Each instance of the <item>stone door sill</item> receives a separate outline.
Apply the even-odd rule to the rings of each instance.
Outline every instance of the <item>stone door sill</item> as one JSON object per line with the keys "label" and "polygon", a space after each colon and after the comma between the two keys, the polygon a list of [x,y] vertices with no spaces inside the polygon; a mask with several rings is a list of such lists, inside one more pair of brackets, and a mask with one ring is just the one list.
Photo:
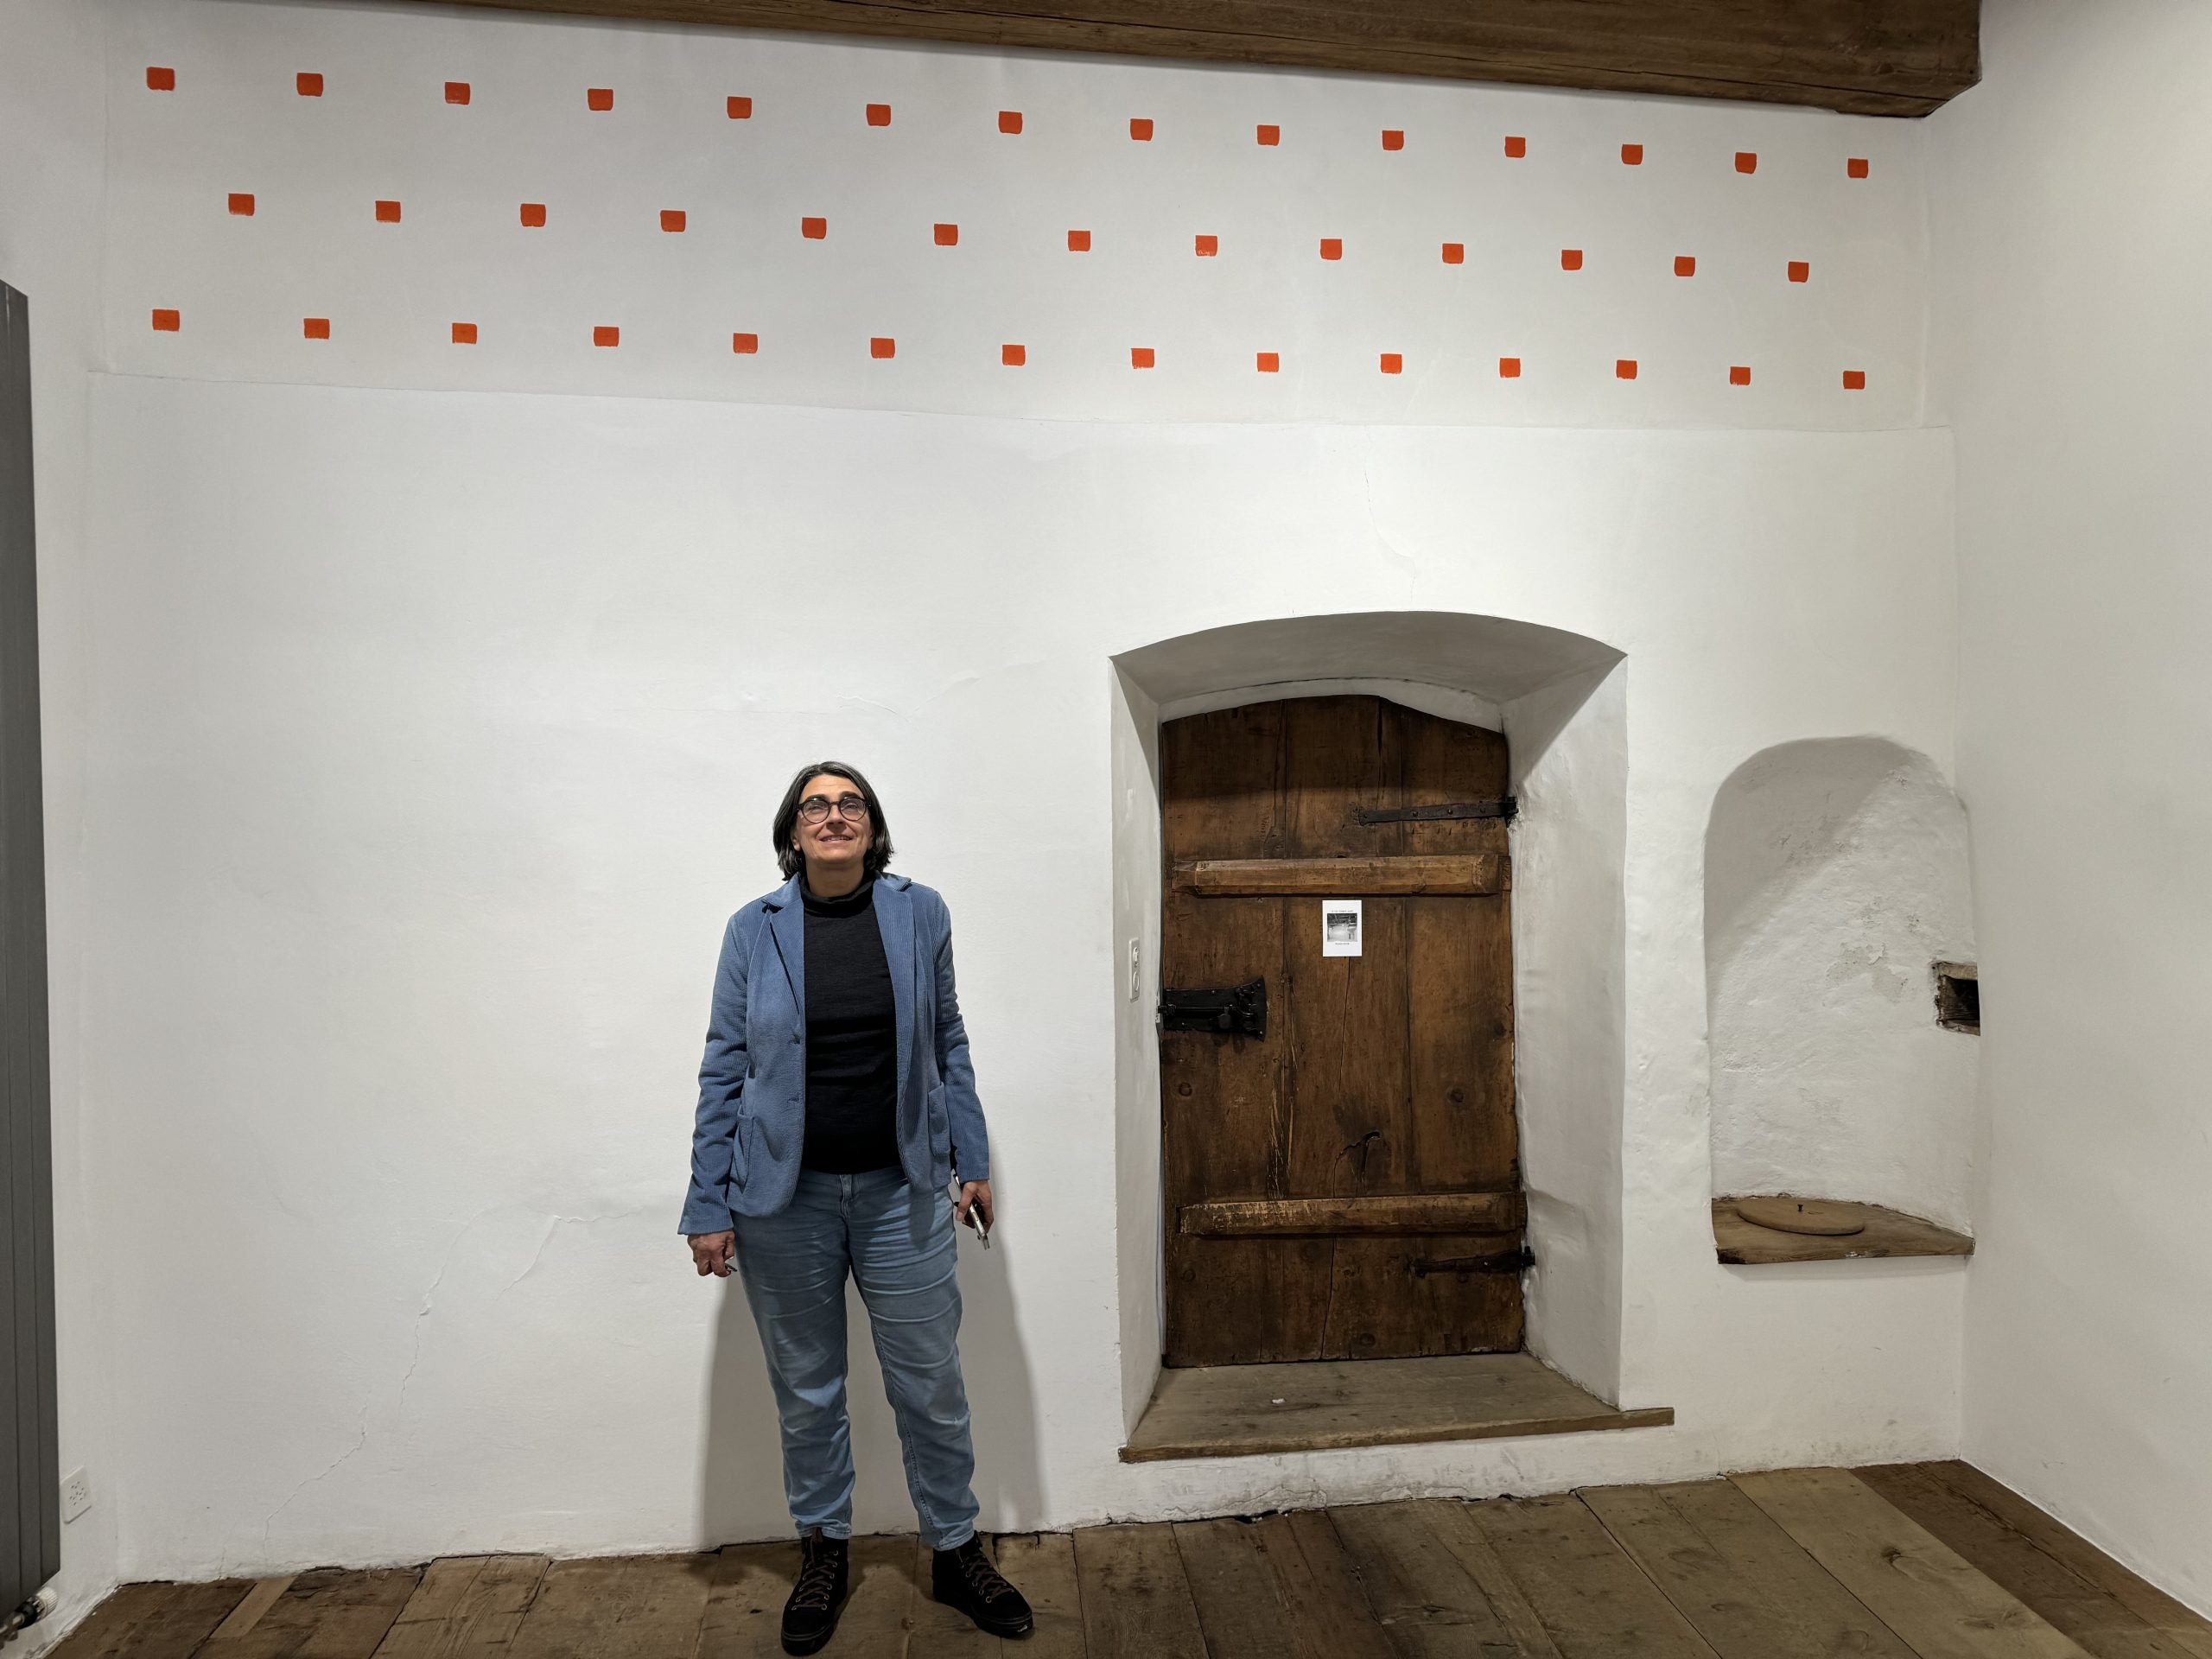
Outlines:
{"label": "stone door sill", "polygon": [[1619,1411],[1573,1384],[1529,1354],[1521,1352],[1401,1359],[1313,1362],[1163,1369],[1145,1412],[1119,1455],[1124,1462],[1255,1455],[1375,1446],[1530,1436],[1666,1426],[1675,1421],[1671,1407]]}

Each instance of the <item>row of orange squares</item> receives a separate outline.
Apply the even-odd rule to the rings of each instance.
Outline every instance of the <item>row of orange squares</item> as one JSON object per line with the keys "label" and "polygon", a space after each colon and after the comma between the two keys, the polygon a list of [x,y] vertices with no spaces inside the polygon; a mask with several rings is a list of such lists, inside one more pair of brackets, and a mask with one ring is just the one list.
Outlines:
{"label": "row of orange squares", "polygon": [[[148,67],[145,83],[150,91],[175,91],[177,84],[173,67]],[[299,96],[321,98],[325,92],[325,77],[320,72],[299,72],[295,79]],[[865,103],[862,117],[868,126],[881,128],[893,124],[893,106],[887,103]],[[467,81],[443,82],[443,98],[448,105],[468,106],[473,101],[473,86]],[[726,112],[730,119],[751,119],[753,114],[753,100],[751,96],[728,95],[726,100]],[[996,116],[998,131],[1018,136],[1026,129],[1023,111],[1001,109]],[[614,93],[611,87],[587,88],[587,108],[603,113],[613,109]],[[1255,143],[1262,147],[1280,147],[1283,130],[1280,124],[1264,123],[1255,125]],[[1154,118],[1129,118],[1128,132],[1133,141],[1150,142],[1155,135]],[[1407,130],[1385,128],[1380,130],[1381,146],[1387,151],[1402,151],[1406,148]],[[1641,143],[1623,143],[1618,152],[1624,165],[1641,166],[1645,159],[1646,147]],[[1529,146],[1525,136],[1513,135],[1503,137],[1503,152],[1510,159],[1525,159]],[[1853,179],[1867,179],[1871,170],[1868,157],[1851,157],[1847,159],[1847,175]],[[1736,151],[1734,168],[1745,175],[1757,172],[1757,151]]]}
{"label": "row of orange squares", "polygon": [[[151,312],[151,327],[157,332],[180,332],[182,324],[180,309],[157,308]],[[593,346],[604,348],[620,347],[621,333],[619,325],[596,325],[592,331]],[[302,335],[308,340],[330,340],[332,325],[328,318],[302,318]],[[454,344],[479,344],[479,324],[456,321],[451,325],[451,340]],[[896,356],[896,337],[874,336],[869,340],[870,357],[887,360]],[[757,354],[760,336],[753,332],[733,333],[732,351],[738,354]],[[1150,369],[1157,366],[1156,347],[1134,346],[1129,353],[1132,368]],[[1007,366],[1025,366],[1027,361],[1026,345],[1009,343],[1001,346],[1001,363]],[[1282,359],[1279,352],[1257,352],[1255,362],[1255,372],[1279,373]],[[1378,354],[1378,372],[1393,376],[1402,372],[1404,359],[1401,353],[1382,353]],[[1522,359],[1502,356],[1497,361],[1497,374],[1506,379],[1522,376]],[[1616,359],[1615,378],[1627,381],[1639,378],[1639,363],[1636,359]],[[1864,371],[1847,369],[1840,377],[1845,390],[1864,390],[1867,380]],[[1752,382],[1749,365],[1732,365],[1729,370],[1729,384],[1745,387]]]}
{"label": "row of orange squares", "polygon": [[[658,211],[659,227],[664,232],[682,233],[688,229],[688,211],[665,208]],[[524,227],[542,228],[549,222],[544,203],[520,203],[519,219]],[[251,193],[229,193],[228,211],[235,216],[255,216],[257,199]],[[935,245],[952,247],[959,244],[958,224],[939,221],[931,227]],[[828,229],[826,216],[803,216],[800,232],[805,239],[827,239]],[[377,200],[373,211],[378,222],[397,223],[402,219],[402,203],[395,200]],[[1066,232],[1066,246],[1071,252],[1090,252],[1095,247],[1092,231],[1071,229]],[[1217,233],[1198,233],[1194,236],[1194,254],[1202,257],[1218,257],[1220,245]],[[1341,261],[1345,247],[1342,238],[1326,237],[1319,240],[1319,255],[1324,261]],[[1559,257],[1562,270],[1580,272],[1586,264],[1583,249],[1562,249]],[[1463,264],[1466,248],[1463,243],[1447,242],[1440,246],[1443,264]],[[1809,281],[1809,262],[1794,260],[1787,262],[1788,280],[1797,284]],[[1674,272],[1679,278],[1695,276],[1696,257],[1679,254],[1674,257]]]}

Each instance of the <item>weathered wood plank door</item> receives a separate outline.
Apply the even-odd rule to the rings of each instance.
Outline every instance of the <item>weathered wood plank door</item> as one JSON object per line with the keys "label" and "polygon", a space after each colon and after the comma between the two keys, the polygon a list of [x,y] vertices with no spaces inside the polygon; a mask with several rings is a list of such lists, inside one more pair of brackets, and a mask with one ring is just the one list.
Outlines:
{"label": "weathered wood plank door", "polygon": [[[1508,753],[1503,736],[1366,695],[1268,702],[1172,721],[1163,725],[1164,987],[1185,992],[1265,982],[1265,1033],[1166,1028],[1160,1033],[1166,1211],[1166,1363],[1186,1365],[1510,1351],[1522,1345],[1522,1203],[1515,1115],[1510,873],[1505,820],[1478,815],[1506,796]],[[1360,955],[1324,955],[1324,899],[1361,899]]]}

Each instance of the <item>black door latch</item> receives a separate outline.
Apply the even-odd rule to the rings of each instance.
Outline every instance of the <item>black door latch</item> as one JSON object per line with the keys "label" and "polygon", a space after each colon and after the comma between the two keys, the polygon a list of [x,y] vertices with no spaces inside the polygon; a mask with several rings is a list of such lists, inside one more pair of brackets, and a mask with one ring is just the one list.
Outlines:
{"label": "black door latch", "polygon": [[1163,988],[1160,1014],[1162,1031],[1206,1031],[1257,1038],[1265,1036],[1267,1016],[1265,978],[1256,978],[1234,988],[1186,989]]}

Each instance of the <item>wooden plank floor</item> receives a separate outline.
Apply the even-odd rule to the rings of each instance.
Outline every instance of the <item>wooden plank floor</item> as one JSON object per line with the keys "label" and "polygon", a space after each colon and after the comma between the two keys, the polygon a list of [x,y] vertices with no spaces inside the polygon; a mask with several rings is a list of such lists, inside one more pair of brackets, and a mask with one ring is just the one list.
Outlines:
{"label": "wooden plank floor", "polygon": [[[993,1641],[928,1597],[928,1554],[910,1537],[865,1537],[854,1544],[852,1596],[828,1654],[887,1659],[2212,1659],[2212,1627],[1984,1474],[1951,1463],[1768,1472],[1705,1482],[1474,1502],[1441,1498],[1177,1523],[1129,1524],[996,1539],[998,1559],[1039,1611],[1035,1635],[1020,1645]],[[442,1559],[421,1568],[315,1571],[275,1580],[124,1586],[54,1651],[59,1659],[758,1659],[775,1654],[796,1545],[737,1545],[714,1554],[558,1560],[520,1554]]]}

